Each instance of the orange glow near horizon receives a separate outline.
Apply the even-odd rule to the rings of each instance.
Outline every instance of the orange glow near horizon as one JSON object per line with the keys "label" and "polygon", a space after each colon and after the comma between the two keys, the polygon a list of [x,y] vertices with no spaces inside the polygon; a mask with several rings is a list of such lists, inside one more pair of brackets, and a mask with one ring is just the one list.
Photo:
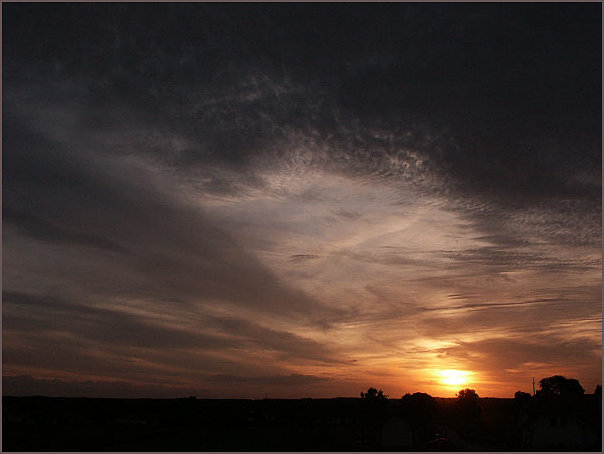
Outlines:
{"label": "orange glow near horizon", "polygon": [[446,370],[442,370],[437,372],[440,381],[443,385],[452,386],[463,386],[468,384],[471,376],[474,375],[472,372],[461,370],[451,369]]}

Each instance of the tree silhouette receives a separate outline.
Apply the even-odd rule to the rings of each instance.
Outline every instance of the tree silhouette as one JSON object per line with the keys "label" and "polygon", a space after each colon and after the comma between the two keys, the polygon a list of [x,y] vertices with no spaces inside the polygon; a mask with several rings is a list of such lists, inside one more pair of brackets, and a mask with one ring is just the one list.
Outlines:
{"label": "tree silhouette", "polygon": [[414,420],[413,423],[423,424],[435,418],[438,411],[438,405],[434,399],[430,394],[422,393],[414,393],[412,394],[405,394],[402,398],[402,406],[406,414],[413,415]]}
{"label": "tree silhouette", "polygon": [[402,397],[402,408],[404,417],[413,429],[415,437],[423,441],[428,441],[432,436],[436,430],[435,423],[438,413],[438,405],[431,395],[425,393],[417,392],[413,394],[407,394]]}
{"label": "tree silhouette", "polygon": [[585,392],[577,379],[568,379],[560,375],[555,375],[553,376],[542,379],[539,384],[541,389],[536,394],[541,397],[546,396],[552,396],[575,397],[582,396]]}
{"label": "tree silhouette", "polygon": [[436,405],[433,397],[429,394],[420,392],[417,392],[412,394],[406,393],[402,398],[403,403],[406,403],[414,406],[421,407],[425,407],[429,406]]}
{"label": "tree silhouette", "polygon": [[413,394],[407,394],[402,397],[402,406],[405,411],[413,415],[420,420],[427,420],[431,419],[436,415],[438,408],[437,404],[433,398],[433,397],[425,393],[417,392]]}
{"label": "tree silhouette", "polygon": [[374,400],[384,400],[388,398],[388,396],[384,394],[382,389],[378,390],[373,387],[368,388],[368,389],[366,393],[361,392],[361,398],[363,399]]}
{"label": "tree silhouette", "polygon": [[524,404],[530,401],[531,397],[532,396],[528,393],[520,391],[517,391],[514,398],[516,403],[520,404]]}
{"label": "tree silhouette", "polygon": [[467,389],[460,390],[457,394],[458,399],[459,401],[470,402],[478,402],[479,397],[475,390],[473,389],[465,388]]}
{"label": "tree silhouette", "polygon": [[463,419],[470,421],[480,420],[481,410],[478,404],[479,397],[475,390],[467,388],[459,391],[457,394],[457,398],[456,407],[459,414]]}
{"label": "tree silhouette", "polygon": [[602,394],[602,385],[598,384],[595,388],[594,390],[594,394],[598,397],[601,398]]}

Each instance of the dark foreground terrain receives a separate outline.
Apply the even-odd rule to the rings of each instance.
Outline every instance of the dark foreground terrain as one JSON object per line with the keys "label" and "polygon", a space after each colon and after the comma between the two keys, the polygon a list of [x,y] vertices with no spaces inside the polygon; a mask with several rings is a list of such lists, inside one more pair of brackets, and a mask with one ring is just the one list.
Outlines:
{"label": "dark foreground terrain", "polygon": [[580,403],[555,402],[545,405],[532,405],[512,399],[481,398],[475,405],[464,405],[455,399],[432,398],[428,395],[417,393],[405,399],[364,400],[351,398],[283,400],[210,400],[190,398],[182,399],[103,399],[81,398],[3,397],[3,451],[459,451],[568,450],[601,451],[601,401],[592,395],[585,395]]}

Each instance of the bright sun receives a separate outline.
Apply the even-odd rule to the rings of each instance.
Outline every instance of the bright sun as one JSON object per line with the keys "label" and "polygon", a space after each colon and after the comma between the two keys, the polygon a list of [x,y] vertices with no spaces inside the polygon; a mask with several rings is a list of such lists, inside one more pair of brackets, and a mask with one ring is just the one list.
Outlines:
{"label": "bright sun", "polygon": [[438,372],[440,376],[440,380],[442,384],[449,385],[463,385],[467,383],[469,378],[472,374],[472,373],[468,371],[456,370],[443,370]]}

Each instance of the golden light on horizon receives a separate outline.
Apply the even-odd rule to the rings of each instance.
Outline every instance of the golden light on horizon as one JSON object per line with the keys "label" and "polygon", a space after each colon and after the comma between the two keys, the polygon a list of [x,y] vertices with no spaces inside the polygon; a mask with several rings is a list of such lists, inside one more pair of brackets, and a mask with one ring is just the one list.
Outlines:
{"label": "golden light on horizon", "polygon": [[440,377],[440,382],[445,385],[452,386],[462,386],[468,384],[469,380],[473,373],[469,371],[458,370],[454,369],[450,369],[446,370],[442,370],[437,372]]}

